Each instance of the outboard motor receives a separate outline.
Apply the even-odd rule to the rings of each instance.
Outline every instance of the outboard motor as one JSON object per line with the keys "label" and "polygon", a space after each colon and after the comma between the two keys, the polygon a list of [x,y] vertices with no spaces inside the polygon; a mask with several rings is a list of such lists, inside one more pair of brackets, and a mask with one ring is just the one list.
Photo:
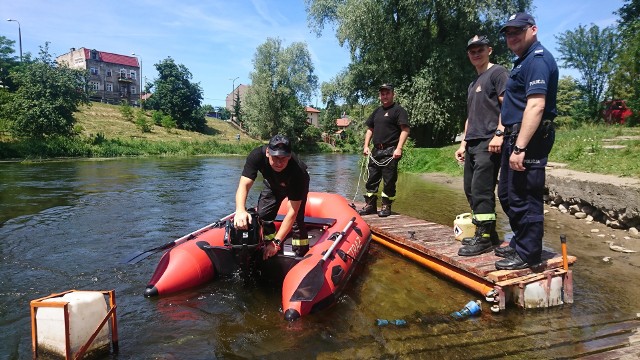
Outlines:
{"label": "outboard motor", "polygon": [[255,260],[258,247],[262,241],[262,235],[260,218],[254,208],[247,211],[251,217],[251,222],[246,230],[235,229],[232,221],[227,222],[225,237],[225,245],[230,246],[235,259],[243,272],[248,273],[253,267]]}

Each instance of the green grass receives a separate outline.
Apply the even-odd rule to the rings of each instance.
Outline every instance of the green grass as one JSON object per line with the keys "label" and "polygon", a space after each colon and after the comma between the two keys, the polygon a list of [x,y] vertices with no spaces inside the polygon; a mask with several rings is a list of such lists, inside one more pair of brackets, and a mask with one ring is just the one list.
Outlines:
{"label": "green grass", "polygon": [[[556,140],[548,161],[567,164],[567,168],[580,171],[628,177],[640,178],[640,127],[631,128],[622,126],[590,125],[584,125],[575,129],[560,128],[556,130]],[[454,159],[454,153],[460,144],[456,144],[440,148],[410,148],[405,152],[403,160],[400,164],[402,171],[413,173],[438,172],[456,176],[462,176],[463,170]],[[625,146],[621,148],[607,148],[613,145]]]}
{"label": "green grass", "polygon": [[[232,154],[245,154],[261,142],[242,134],[239,142],[235,135],[240,132],[229,123],[216,119],[207,119],[205,134],[176,129],[168,129],[153,125],[149,132],[143,132],[132,122],[124,119],[119,106],[97,103],[91,105],[82,107],[76,115],[78,135],[73,137],[63,137],[49,138],[45,140],[4,138],[0,143],[0,159],[40,160],[50,158],[144,156],[176,156]],[[145,112],[143,116],[151,120],[151,112]]]}

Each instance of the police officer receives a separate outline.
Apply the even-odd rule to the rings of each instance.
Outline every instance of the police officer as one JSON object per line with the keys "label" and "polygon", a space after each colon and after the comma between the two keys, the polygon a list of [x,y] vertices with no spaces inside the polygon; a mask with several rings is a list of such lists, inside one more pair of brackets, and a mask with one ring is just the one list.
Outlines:
{"label": "police officer", "polygon": [[[394,102],[394,88],[392,84],[386,83],[379,86],[379,97],[381,104],[370,116],[366,122],[367,129],[365,135],[363,150],[364,156],[369,156],[368,169],[369,175],[365,186],[368,193],[364,196],[366,205],[359,211],[359,215],[375,214],[377,209],[377,192],[381,181],[384,181],[382,195],[382,206],[377,216],[386,217],[391,214],[391,206],[396,194],[396,185],[398,174],[398,163],[402,156],[402,150],[410,131],[408,116],[406,110]],[[372,140],[374,149],[370,150],[369,145]]]}
{"label": "police officer", "polygon": [[[310,178],[305,163],[292,153],[289,139],[282,135],[274,135],[268,145],[260,146],[251,151],[246,160],[236,193],[236,210],[234,218],[234,226],[238,229],[247,229],[251,219],[246,209],[246,202],[248,194],[259,172],[263,175],[265,188],[260,194],[257,209],[260,219],[264,221],[263,230],[263,238],[268,242],[264,250],[263,258],[265,259],[274,255],[281,249],[281,242],[293,228],[292,246],[296,256],[303,256],[309,249],[308,235],[304,223],[304,211],[308,195]],[[284,198],[288,199],[285,216],[280,227],[277,232],[273,221]]]}
{"label": "police officer", "polygon": [[498,171],[500,167],[500,152],[503,140],[503,128],[500,122],[500,108],[508,76],[508,70],[502,66],[490,62],[489,57],[493,51],[487,36],[480,36],[476,35],[468,41],[467,52],[470,61],[476,69],[477,76],[468,86],[467,117],[465,124],[463,140],[455,153],[455,158],[460,162],[464,162],[464,191],[473,212],[473,222],[476,226],[476,231],[473,237],[462,239],[462,246],[457,253],[461,256],[474,256],[490,251],[501,242],[496,231],[495,193]]}
{"label": "police officer", "polygon": [[541,260],[543,232],[543,194],[545,186],[545,167],[555,139],[553,120],[557,114],[556,103],[558,80],[558,70],[554,57],[540,43],[537,39],[538,28],[533,17],[525,13],[517,13],[509,18],[500,31],[504,35],[508,48],[517,56],[507,84],[501,112],[502,123],[505,128],[505,140],[503,144],[500,176],[498,186],[498,196],[514,233],[509,246],[497,248],[495,254],[504,258],[494,263],[497,269],[509,270],[526,268],[538,264]]}

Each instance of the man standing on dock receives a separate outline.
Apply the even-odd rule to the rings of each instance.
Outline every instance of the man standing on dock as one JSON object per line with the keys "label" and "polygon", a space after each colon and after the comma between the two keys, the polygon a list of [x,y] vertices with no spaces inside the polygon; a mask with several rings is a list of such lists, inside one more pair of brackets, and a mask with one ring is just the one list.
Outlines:
{"label": "man standing on dock", "polygon": [[[258,214],[263,223],[263,236],[267,244],[263,254],[265,259],[274,255],[280,250],[281,243],[293,228],[292,246],[296,256],[304,256],[309,249],[308,235],[304,223],[304,211],[309,190],[310,179],[306,164],[291,151],[291,145],[289,139],[282,135],[274,135],[268,144],[255,148],[248,156],[242,172],[236,194],[236,210],[234,218],[234,226],[239,229],[247,229],[251,219],[246,209],[246,202],[248,194],[259,172],[264,176],[264,190],[260,193],[257,209]],[[273,221],[284,198],[288,198],[285,216],[280,227],[277,232]]]}
{"label": "man standing on dock", "polygon": [[455,153],[456,160],[464,163],[464,190],[473,213],[473,222],[476,226],[475,236],[461,240],[464,246],[459,249],[458,256],[474,256],[490,251],[501,243],[496,230],[495,193],[498,171],[500,167],[500,152],[503,140],[503,128],[500,122],[500,109],[508,77],[508,70],[502,66],[491,63],[489,57],[493,50],[487,37],[476,35],[469,40],[466,50],[470,61],[477,71],[477,77],[468,87],[467,116],[463,136],[460,146]]}
{"label": "man standing on dock", "polygon": [[555,59],[540,43],[537,39],[538,28],[533,17],[525,12],[512,15],[500,31],[505,37],[508,48],[517,55],[507,85],[501,112],[502,123],[505,127],[505,141],[503,145],[498,194],[503,209],[507,215],[514,234],[508,246],[495,249],[495,254],[505,258],[494,263],[498,270],[522,269],[538,264],[541,260],[543,236],[544,231],[543,196],[545,185],[545,169],[555,138],[553,121],[556,116],[556,100],[559,74]]}
{"label": "man standing on dock", "polygon": [[[366,183],[365,207],[358,211],[360,215],[376,214],[377,208],[377,194],[380,182],[384,181],[382,195],[382,207],[378,214],[381,218],[391,215],[391,206],[396,194],[396,185],[398,174],[397,165],[402,156],[402,149],[408,137],[410,129],[407,111],[394,102],[394,88],[392,84],[384,83],[379,88],[379,98],[382,105],[375,110],[366,121],[367,128],[364,141],[363,154],[369,156],[368,169],[368,179]],[[374,147],[371,151],[369,145],[372,140]]]}

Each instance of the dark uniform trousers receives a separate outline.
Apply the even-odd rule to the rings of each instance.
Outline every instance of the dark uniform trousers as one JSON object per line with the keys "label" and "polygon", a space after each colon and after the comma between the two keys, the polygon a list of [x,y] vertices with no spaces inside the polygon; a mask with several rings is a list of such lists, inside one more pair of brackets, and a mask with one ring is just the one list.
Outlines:
{"label": "dark uniform trousers", "polygon": [[468,140],[467,145],[464,167],[464,190],[471,208],[475,214],[495,214],[495,190],[498,172],[500,168],[501,155],[496,153],[489,152],[488,146],[492,138],[487,139],[480,139]]}
{"label": "dark uniform trousers", "polygon": [[393,153],[397,145],[392,145],[390,146],[375,146],[371,151],[371,155],[376,162],[381,163],[385,163],[388,161],[390,162],[384,166],[376,164],[372,159],[369,159],[368,168],[369,175],[365,186],[368,194],[376,194],[381,180],[384,182],[383,189],[383,194],[392,199],[396,196],[396,184],[398,176],[397,169],[398,163],[400,159],[393,159]]}
{"label": "dark uniform trousers", "polygon": [[509,161],[517,138],[519,125],[506,127],[504,144],[503,144],[500,176],[498,184],[498,196],[503,209],[507,215],[514,234],[510,242],[511,247],[515,249],[521,258],[531,266],[541,261],[542,245],[544,230],[543,223],[544,215],[543,198],[545,186],[545,170],[548,160],[548,156],[555,140],[555,132],[553,128],[553,123],[546,122],[546,125],[540,126],[527,146],[524,162],[525,171],[515,171],[510,168]]}
{"label": "dark uniform trousers", "polygon": [[[277,194],[270,188],[268,182],[264,180],[265,189],[261,191],[258,202],[257,211],[260,218],[265,222],[263,231],[267,234],[272,232],[275,236],[275,227],[272,223],[276,216],[279,208],[286,195],[287,194]],[[304,224],[305,210],[307,199],[306,195],[302,200],[302,201],[292,228],[292,235],[294,239],[308,239],[308,234]],[[308,190],[309,182],[307,181],[306,193],[308,194]],[[286,239],[279,239],[283,241]]]}

